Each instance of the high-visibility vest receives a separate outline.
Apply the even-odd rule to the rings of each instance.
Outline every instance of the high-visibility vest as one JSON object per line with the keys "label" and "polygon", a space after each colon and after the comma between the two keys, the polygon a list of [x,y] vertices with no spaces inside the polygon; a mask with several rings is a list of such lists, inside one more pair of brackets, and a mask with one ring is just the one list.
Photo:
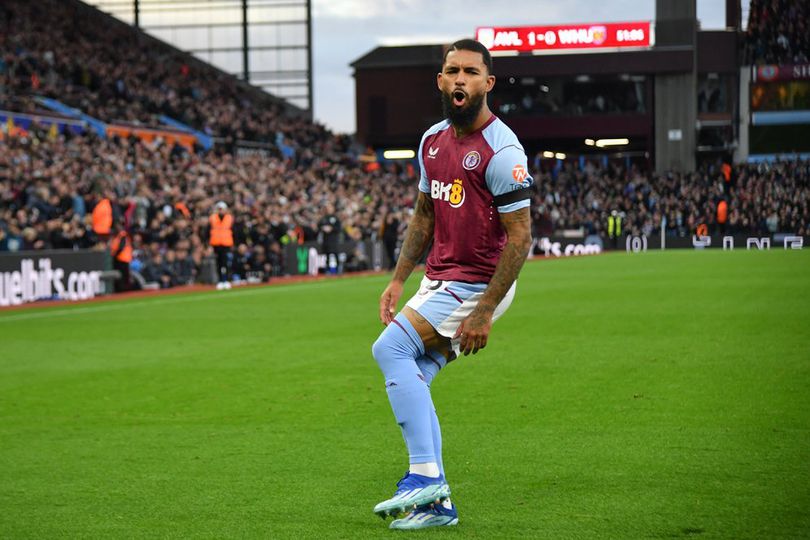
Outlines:
{"label": "high-visibility vest", "polygon": [[732,169],[731,165],[727,163],[723,163],[721,169],[725,182],[730,182],[731,178]]}
{"label": "high-visibility vest", "polygon": [[620,215],[614,216],[612,215],[608,217],[608,237],[619,237],[621,234],[621,222],[622,220]]}
{"label": "high-visibility vest", "polygon": [[[130,238],[126,231],[122,231],[111,240],[110,249],[111,253],[119,262],[130,263],[132,262],[133,256],[132,243]],[[121,250],[121,242],[125,242],[123,248]],[[121,252],[116,255],[120,248]]]}
{"label": "high-visibility vest", "polygon": [[215,213],[209,217],[210,231],[210,246],[221,246],[232,247],[234,243],[232,231],[233,218],[229,213],[220,218],[219,214]]}
{"label": "high-visibility vest", "polygon": [[191,217],[191,214],[187,206],[184,202],[178,202],[174,204],[174,208],[176,209],[187,219]]}
{"label": "high-visibility vest", "polygon": [[726,201],[722,200],[717,204],[717,223],[721,224],[725,224],[727,220],[728,208]]}
{"label": "high-visibility vest", "polygon": [[113,214],[111,201],[107,198],[104,198],[96,204],[92,212],[93,231],[97,234],[101,234],[105,235],[111,232],[113,218]]}

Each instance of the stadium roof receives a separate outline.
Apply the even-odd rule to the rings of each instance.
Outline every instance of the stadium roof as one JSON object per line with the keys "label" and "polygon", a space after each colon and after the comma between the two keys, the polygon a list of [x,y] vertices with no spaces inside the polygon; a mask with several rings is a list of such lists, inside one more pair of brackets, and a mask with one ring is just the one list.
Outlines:
{"label": "stadium roof", "polygon": [[354,68],[401,67],[422,66],[434,64],[439,67],[443,61],[444,45],[437,45],[414,45],[410,46],[378,47],[350,64]]}

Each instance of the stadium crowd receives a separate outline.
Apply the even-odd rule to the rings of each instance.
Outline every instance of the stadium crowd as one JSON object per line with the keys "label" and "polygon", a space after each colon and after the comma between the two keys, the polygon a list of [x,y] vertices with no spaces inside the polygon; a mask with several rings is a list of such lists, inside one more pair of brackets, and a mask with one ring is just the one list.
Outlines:
{"label": "stadium crowd", "polygon": [[805,0],[751,0],[745,42],[745,58],[747,64],[803,64],[810,63],[810,4]]}
{"label": "stadium crowd", "polygon": [[[148,144],[136,139],[100,139],[92,135],[55,137],[45,129],[33,129],[24,137],[6,137],[0,160],[0,250],[63,249],[93,248],[108,239],[93,233],[92,210],[104,198],[111,200],[117,220],[131,231],[135,251],[133,265],[149,281],[171,285],[193,281],[204,258],[209,255],[207,219],[217,201],[226,201],[234,217],[235,271],[243,276],[247,271],[264,272],[266,277],[281,273],[284,244],[321,240],[323,218],[333,213],[338,217],[344,239],[357,242],[387,238],[389,246],[403,230],[414,199],[416,182],[412,169],[389,167],[369,172],[354,164],[316,158],[304,165],[275,157],[243,156],[214,152],[195,154],[162,143]],[[797,161],[737,167],[729,173],[710,167],[692,174],[651,174],[616,166],[601,170],[589,162],[583,170],[570,163],[556,173],[535,171],[537,190],[533,207],[535,236],[550,236],[566,229],[583,229],[586,234],[605,234],[608,215],[614,210],[624,213],[626,232],[658,235],[665,217],[665,235],[688,236],[702,223],[714,231],[762,234],[781,232],[810,235],[810,162]],[[728,220],[723,224],[717,223],[717,205],[722,199],[728,204]],[[384,231],[393,221],[395,236]]]}
{"label": "stadium crowd", "polygon": [[280,273],[282,245],[318,240],[323,218],[334,208],[346,238],[355,242],[379,236],[389,210],[396,215],[413,204],[413,178],[392,168],[366,172],[362,168],[323,158],[303,163],[258,155],[239,156],[215,152],[196,154],[158,142],[152,145],[134,138],[100,139],[91,134],[79,136],[54,136],[45,128],[30,130],[25,137],[6,137],[0,159],[0,251],[57,248],[70,249],[91,248],[108,239],[93,232],[92,210],[103,199],[111,200],[115,220],[131,231],[134,250],[133,270],[143,270],[148,281],[154,274],[152,266],[180,261],[193,271],[181,272],[171,283],[191,281],[205,256],[209,255],[207,219],[217,201],[226,201],[234,218],[235,265],[259,271],[266,263],[272,266],[266,277]]}
{"label": "stadium crowd", "polygon": [[[560,230],[584,228],[585,234],[606,234],[607,216],[614,211],[625,214],[625,231],[632,234],[659,235],[662,227],[667,236],[687,236],[693,234],[699,225],[705,225],[711,233],[769,234],[785,232],[802,235],[810,234],[810,162],[797,160],[734,167],[706,166],[691,174],[669,173],[665,174],[643,173],[634,168],[613,167],[601,169],[588,162],[583,170],[570,164],[557,174],[541,173],[536,177],[538,190],[533,206],[536,235],[549,236]],[[728,212],[725,218],[718,220],[718,206],[724,201]]]}
{"label": "stadium crowd", "polygon": [[102,121],[150,126],[160,126],[159,115],[165,115],[212,136],[230,141],[247,140],[268,143],[278,150],[288,147],[293,151],[308,152],[321,156],[346,143],[343,138],[333,136],[322,126],[299,115],[286,114],[278,103],[272,103],[269,97],[259,100],[238,83],[235,78],[192,61],[178,52],[158,47],[124,24],[114,24],[79,11],[75,3],[50,0],[31,2],[24,0],[5,0],[0,7],[0,50],[4,52],[0,62],[0,98],[28,99],[24,109],[30,112],[40,107],[29,96],[36,95],[54,98]]}

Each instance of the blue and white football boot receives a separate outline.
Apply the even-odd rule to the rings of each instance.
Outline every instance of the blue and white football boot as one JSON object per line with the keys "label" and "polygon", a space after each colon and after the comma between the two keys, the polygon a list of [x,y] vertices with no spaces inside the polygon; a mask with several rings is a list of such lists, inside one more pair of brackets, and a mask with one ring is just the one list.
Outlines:
{"label": "blue and white football boot", "polygon": [[414,509],[405,516],[392,522],[389,527],[392,529],[407,530],[446,526],[454,526],[458,524],[458,513],[454,504],[449,509],[440,504],[431,504]]}
{"label": "blue and white football boot", "polygon": [[398,487],[393,497],[376,505],[373,511],[384,519],[389,515],[394,516],[427,504],[443,501],[450,496],[450,488],[443,477],[434,478],[408,472],[397,484]]}

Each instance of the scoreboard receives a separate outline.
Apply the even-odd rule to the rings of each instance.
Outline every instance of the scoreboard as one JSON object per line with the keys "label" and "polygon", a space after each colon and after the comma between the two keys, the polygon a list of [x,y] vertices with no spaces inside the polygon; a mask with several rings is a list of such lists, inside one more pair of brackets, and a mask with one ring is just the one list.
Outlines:
{"label": "scoreboard", "polygon": [[630,48],[648,48],[654,45],[654,33],[652,23],[648,21],[632,22],[581,24],[549,26],[503,27],[480,27],[476,29],[476,39],[486,46],[492,54],[512,54],[525,53],[540,54],[571,50],[578,52],[590,51],[612,51]]}

